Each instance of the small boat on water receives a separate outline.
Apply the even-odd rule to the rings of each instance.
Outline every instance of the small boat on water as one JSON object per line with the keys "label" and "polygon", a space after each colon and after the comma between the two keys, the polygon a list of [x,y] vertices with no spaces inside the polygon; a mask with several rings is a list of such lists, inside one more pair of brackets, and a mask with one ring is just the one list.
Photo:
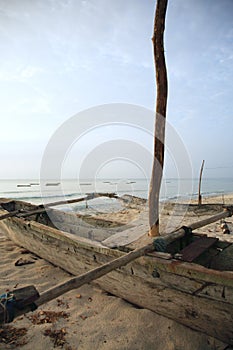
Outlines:
{"label": "small boat on water", "polygon": [[[162,247],[163,252],[157,251],[149,253],[124,266],[105,275],[95,281],[101,288],[134,304],[170,318],[189,327],[214,337],[229,344],[233,344],[233,246],[230,240],[230,235],[224,235],[224,240],[193,232],[197,228],[231,215],[231,207],[208,219],[183,227],[170,235],[159,237],[158,241]],[[0,211],[1,216],[5,215],[5,219],[0,221],[0,231],[4,233],[14,242],[74,275],[79,275],[124,255],[135,248],[138,241],[148,238],[146,224],[140,219],[141,226],[137,223],[132,222],[127,225],[123,225],[119,223],[49,208],[38,207],[27,202],[5,199],[0,199],[1,206]]]}
{"label": "small boat on water", "polygon": [[60,185],[60,182],[53,182],[49,183],[46,183],[45,186],[56,186]]}

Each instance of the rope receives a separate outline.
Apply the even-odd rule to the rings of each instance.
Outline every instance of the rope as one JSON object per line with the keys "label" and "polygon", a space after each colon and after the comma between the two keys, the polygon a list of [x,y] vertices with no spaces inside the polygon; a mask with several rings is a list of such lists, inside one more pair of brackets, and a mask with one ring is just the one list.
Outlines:
{"label": "rope", "polygon": [[15,298],[13,293],[5,293],[0,296],[0,304],[2,307],[4,311],[4,323],[7,323],[13,321],[14,317],[14,310]]}
{"label": "rope", "polygon": [[[165,241],[162,237],[160,238],[156,238],[153,242],[154,247],[155,251],[160,252],[166,252],[167,246],[166,239]],[[181,227],[185,232],[184,238],[186,242],[186,245],[190,243],[192,239],[192,229],[190,227],[186,226],[183,226]]]}
{"label": "rope", "polygon": [[160,252],[166,252],[167,245],[165,240],[162,238],[158,238],[154,240],[153,243],[155,251]]}

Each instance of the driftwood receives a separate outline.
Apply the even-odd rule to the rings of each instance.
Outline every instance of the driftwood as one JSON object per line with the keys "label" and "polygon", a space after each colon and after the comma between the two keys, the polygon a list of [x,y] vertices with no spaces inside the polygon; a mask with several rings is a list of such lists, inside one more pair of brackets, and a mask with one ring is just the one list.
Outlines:
{"label": "driftwood", "polygon": [[157,0],[157,4],[154,25],[154,34],[152,39],[154,48],[154,56],[156,72],[157,93],[156,110],[156,116],[154,140],[154,159],[151,178],[149,196],[149,223],[150,229],[149,236],[159,236],[159,194],[161,185],[163,169],[164,159],[165,124],[167,100],[167,77],[163,38],[165,26],[165,20],[167,5],[167,0]]}
{"label": "driftwood", "polygon": [[[20,217],[27,217],[36,214],[40,214],[45,212],[49,210],[50,207],[59,206],[59,205],[76,203],[78,202],[85,201],[100,197],[118,198],[118,196],[114,193],[93,193],[83,197],[74,199],[66,200],[55,202],[48,203],[44,205],[40,205],[36,206],[38,208],[37,209],[26,212],[19,210],[12,211],[1,216],[0,215],[0,220],[3,220],[7,218],[15,216]],[[2,207],[4,208],[4,203],[1,203]]]}

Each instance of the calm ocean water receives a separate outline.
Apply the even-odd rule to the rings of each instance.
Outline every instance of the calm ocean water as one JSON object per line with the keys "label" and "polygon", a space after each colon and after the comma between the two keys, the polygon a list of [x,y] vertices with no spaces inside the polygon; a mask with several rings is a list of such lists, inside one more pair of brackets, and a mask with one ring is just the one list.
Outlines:
{"label": "calm ocean water", "polygon": [[[114,192],[119,195],[128,194],[144,198],[148,198],[148,191],[149,185],[146,179],[119,179],[77,180],[65,179],[67,180],[49,180],[41,186],[38,180],[31,179],[29,180],[0,180],[0,197],[25,200],[35,204],[50,202],[66,199],[78,198],[88,193],[99,192]],[[171,179],[168,178],[163,180],[160,196],[161,200],[166,200],[179,198],[183,199],[196,197],[198,192],[198,179]],[[223,195],[229,193],[233,193],[233,178],[224,178],[220,179],[208,178],[203,178],[202,183],[202,195],[208,196],[215,195]],[[111,206],[112,201],[106,198],[104,199],[95,200],[95,204],[98,208]],[[79,203],[79,209],[85,208],[85,203]]]}

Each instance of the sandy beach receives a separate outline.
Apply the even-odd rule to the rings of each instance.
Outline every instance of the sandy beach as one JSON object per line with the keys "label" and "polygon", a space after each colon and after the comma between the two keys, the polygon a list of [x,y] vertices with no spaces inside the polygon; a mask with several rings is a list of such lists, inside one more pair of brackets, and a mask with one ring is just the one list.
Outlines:
{"label": "sandy beach", "polygon": [[[170,350],[208,350],[212,349],[221,350],[228,349],[227,345],[215,339],[187,328],[171,320],[144,309],[139,308],[101,290],[92,283],[70,292],[44,305],[33,312],[22,316],[16,319],[11,323],[0,328],[0,350],[7,349],[39,350],[59,348],[67,350],[101,349],[112,350],[124,349],[135,350],[143,349]],[[1,293],[28,285],[35,285],[40,293],[59,283],[69,279],[72,275],[17,246],[0,232],[0,239]],[[202,218],[213,215],[213,206],[204,212],[195,207],[187,210],[185,216],[181,215],[183,203],[174,213],[174,206],[167,203],[163,206],[161,221],[165,228],[165,231],[169,229],[168,218],[177,219],[177,223],[187,224]],[[141,206],[122,210],[118,213],[114,213],[115,219],[126,221],[140,216]],[[204,231],[210,235],[219,237],[223,236],[219,221],[206,227]],[[203,198],[203,204],[223,204],[223,197]],[[226,218],[231,234],[228,238],[233,241],[233,218]],[[233,204],[233,195],[224,195],[224,204]],[[18,263],[23,260],[31,263],[21,265]],[[105,214],[110,218],[112,214]]]}

